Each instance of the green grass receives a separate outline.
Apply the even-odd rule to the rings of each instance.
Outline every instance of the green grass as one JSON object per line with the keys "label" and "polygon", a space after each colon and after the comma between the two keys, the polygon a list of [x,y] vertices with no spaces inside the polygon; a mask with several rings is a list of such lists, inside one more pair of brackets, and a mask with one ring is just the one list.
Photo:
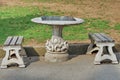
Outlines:
{"label": "green grass", "polygon": [[83,40],[88,39],[88,33],[92,32],[90,33],[101,32],[105,32],[105,31],[113,28],[110,26],[109,27],[109,22],[104,20],[96,19],[85,19],[84,18],[85,22],[79,25],[74,25],[76,26],[72,25],[71,27],[65,27],[64,32],[63,30],[65,39],[72,40]]}
{"label": "green grass", "polygon": [[[42,10],[35,6],[22,7],[18,6],[13,6],[15,7],[0,7],[0,45],[3,44],[3,43],[7,37],[7,36],[20,35],[24,36],[26,41],[26,42],[32,39],[34,39],[39,42],[43,42],[50,38],[52,34],[51,35],[52,31],[50,26],[49,28],[47,25],[42,25],[31,22],[31,19],[37,17],[45,15],[51,16],[49,15],[64,15],[61,11],[61,13],[51,11],[46,9],[42,9]],[[63,33],[63,38],[66,40],[84,40],[88,38],[87,34],[90,32],[105,32],[106,30],[113,29],[109,24],[111,22],[99,19],[83,19],[86,21],[82,24],[78,25],[72,25],[64,28]],[[115,29],[116,29],[120,30],[120,24],[116,24]]]}
{"label": "green grass", "polygon": [[51,34],[46,34],[46,32],[49,33],[51,32],[51,29],[48,29],[48,27],[44,25],[34,24],[36,23],[31,22],[31,19],[37,17],[45,15],[58,15],[60,14],[51,11],[41,10],[37,7],[25,7],[15,6],[17,7],[13,6],[15,7],[0,7],[0,44],[2,44],[6,38],[7,36],[18,35],[23,35],[26,39],[30,39],[32,38],[37,40],[41,40],[42,41],[51,36],[49,35]]}
{"label": "green grass", "polygon": [[116,24],[115,27],[115,29],[120,31],[120,24]]}

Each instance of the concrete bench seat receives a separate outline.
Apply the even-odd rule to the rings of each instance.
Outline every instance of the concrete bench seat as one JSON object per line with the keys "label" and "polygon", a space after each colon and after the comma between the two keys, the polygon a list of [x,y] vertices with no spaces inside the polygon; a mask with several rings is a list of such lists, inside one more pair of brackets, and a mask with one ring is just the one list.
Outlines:
{"label": "concrete bench seat", "polygon": [[[87,50],[87,54],[91,54],[95,51],[97,50],[98,51],[95,57],[94,64],[101,64],[101,61],[106,60],[107,60],[107,59],[112,61],[112,63],[118,63],[116,56],[113,51],[113,47],[115,46],[115,42],[112,38],[107,35],[103,33],[89,33],[89,39],[91,40],[91,44],[89,46]],[[108,54],[104,53],[106,49],[107,53]]]}
{"label": "concrete bench seat", "polygon": [[25,67],[25,65],[23,60],[23,56],[26,56],[26,53],[22,46],[23,38],[23,36],[9,36],[4,43],[3,50],[7,51],[6,52],[5,56],[2,61],[1,66],[1,68],[7,68],[8,65],[16,63],[20,66],[18,67]]}

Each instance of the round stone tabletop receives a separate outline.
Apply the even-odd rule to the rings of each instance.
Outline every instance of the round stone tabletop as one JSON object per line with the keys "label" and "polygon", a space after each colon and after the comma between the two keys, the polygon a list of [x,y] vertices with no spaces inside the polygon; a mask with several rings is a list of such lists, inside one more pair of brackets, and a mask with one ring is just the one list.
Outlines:
{"label": "round stone tabletop", "polygon": [[66,25],[79,24],[84,22],[84,20],[79,18],[72,17],[64,16],[44,16],[40,17],[34,18],[30,21],[37,23],[51,25],[59,25],[63,26]]}

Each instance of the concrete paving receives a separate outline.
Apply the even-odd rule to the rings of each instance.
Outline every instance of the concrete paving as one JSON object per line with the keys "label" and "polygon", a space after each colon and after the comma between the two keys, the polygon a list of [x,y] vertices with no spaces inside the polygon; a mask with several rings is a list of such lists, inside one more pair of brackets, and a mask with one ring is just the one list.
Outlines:
{"label": "concrete paving", "polygon": [[120,64],[110,64],[94,65],[93,63],[94,59],[94,55],[81,55],[74,57],[66,62],[58,63],[54,63],[44,62],[44,58],[33,57],[29,58],[30,65],[29,63],[26,68],[10,67],[6,69],[0,69],[0,80],[120,80]]}

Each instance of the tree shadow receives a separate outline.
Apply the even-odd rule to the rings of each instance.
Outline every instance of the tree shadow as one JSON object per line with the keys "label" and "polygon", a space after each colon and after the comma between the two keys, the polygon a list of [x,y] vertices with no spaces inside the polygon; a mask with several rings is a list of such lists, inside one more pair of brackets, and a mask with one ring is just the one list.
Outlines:
{"label": "tree shadow", "polygon": [[[89,45],[89,43],[70,43],[69,46],[68,55],[69,53],[69,59],[71,59],[80,55],[85,55],[88,47]],[[116,44],[114,48],[113,46],[113,51],[115,54],[119,62],[120,60],[120,44]],[[107,51],[104,52],[107,53]],[[95,53],[96,55],[96,52]]]}
{"label": "tree shadow", "polygon": [[26,51],[27,57],[24,58],[25,63],[26,65],[26,67],[32,63],[40,60],[39,57],[40,56],[36,50],[32,47],[24,47],[25,51]]}
{"label": "tree shadow", "polygon": [[69,50],[68,51],[69,57],[70,59],[75,57],[79,55],[85,55],[89,44],[87,43],[70,43],[69,46]]}

